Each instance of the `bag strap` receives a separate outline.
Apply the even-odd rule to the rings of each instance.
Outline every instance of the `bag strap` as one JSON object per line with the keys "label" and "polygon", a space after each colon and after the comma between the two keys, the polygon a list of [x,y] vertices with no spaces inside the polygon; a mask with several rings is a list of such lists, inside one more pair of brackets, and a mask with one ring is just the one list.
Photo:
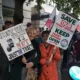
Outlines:
{"label": "bag strap", "polygon": [[51,63],[53,56],[54,58],[54,53],[56,53],[55,50],[56,50],[56,46],[54,46],[53,52],[50,57],[49,60]]}

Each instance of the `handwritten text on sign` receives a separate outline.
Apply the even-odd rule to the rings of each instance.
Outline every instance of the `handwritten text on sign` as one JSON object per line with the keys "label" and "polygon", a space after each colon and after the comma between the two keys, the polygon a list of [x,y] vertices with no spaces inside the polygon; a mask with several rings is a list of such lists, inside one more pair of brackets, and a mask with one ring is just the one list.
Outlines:
{"label": "handwritten text on sign", "polygon": [[18,24],[20,25],[17,25],[4,31],[0,32],[0,42],[9,60],[9,61],[14,59],[26,53],[27,52],[31,51],[33,48],[33,47],[30,41],[26,32],[23,27],[23,24]]}

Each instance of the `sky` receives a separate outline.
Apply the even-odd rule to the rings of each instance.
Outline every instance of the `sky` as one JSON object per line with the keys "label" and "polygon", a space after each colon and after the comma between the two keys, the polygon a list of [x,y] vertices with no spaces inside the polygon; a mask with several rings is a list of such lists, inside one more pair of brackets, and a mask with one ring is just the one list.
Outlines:
{"label": "sky", "polygon": [[[42,4],[43,9],[44,7],[45,12],[49,13],[53,13],[52,12],[55,6],[51,6],[46,4]],[[58,9],[57,11],[56,9],[58,15],[59,12]]]}

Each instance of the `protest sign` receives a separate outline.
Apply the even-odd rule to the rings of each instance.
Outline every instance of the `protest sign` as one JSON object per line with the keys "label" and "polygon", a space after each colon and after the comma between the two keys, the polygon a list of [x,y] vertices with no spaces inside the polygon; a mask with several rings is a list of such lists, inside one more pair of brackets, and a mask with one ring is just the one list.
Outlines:
{"label": "protest sign", "polygon": [[33,48],[32,44],[31,43],[25,30],[23,26],[23,24],[19,24],[15,26],[13,26],[13,27],[8,29],[1,32],[0,33],[0,41],[1,45],[7,56],[9,61],[10,61],[26,53],[27,52],[31,51]]}
{"label": "protest sign", "polygon": [[48,38],[47,42],[51,44],[55,45],[61,48],[66,50],[68,47],[70,41],[77,26],[79,22],[77,22],[79,21],[69,15],[65,13],[60,11],[58,16],[57,17],[53,27]]}
{"label": "protest sign", "polygon": [[53,25],[55,21],[56,13],[56,7],[55,7],[50,16],[46,22],[46,23],[44,27],[45,28],[49,30],[51,30]]}
{"label": "protest sign", "polygon": [[80,32],[80,21],[79,24],[77,27],[77,31]]}

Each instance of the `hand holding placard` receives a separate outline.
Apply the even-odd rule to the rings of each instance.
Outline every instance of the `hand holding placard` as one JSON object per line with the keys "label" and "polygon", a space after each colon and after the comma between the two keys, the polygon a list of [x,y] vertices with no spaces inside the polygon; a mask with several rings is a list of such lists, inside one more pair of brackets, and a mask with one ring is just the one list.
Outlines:
{"label": "hand holding placard", "polygon": [[56,46],[54,46],[53,52],[50,57],[49,60],[49,62],[51,62],[54,55],[55,55],[56,51]]}

